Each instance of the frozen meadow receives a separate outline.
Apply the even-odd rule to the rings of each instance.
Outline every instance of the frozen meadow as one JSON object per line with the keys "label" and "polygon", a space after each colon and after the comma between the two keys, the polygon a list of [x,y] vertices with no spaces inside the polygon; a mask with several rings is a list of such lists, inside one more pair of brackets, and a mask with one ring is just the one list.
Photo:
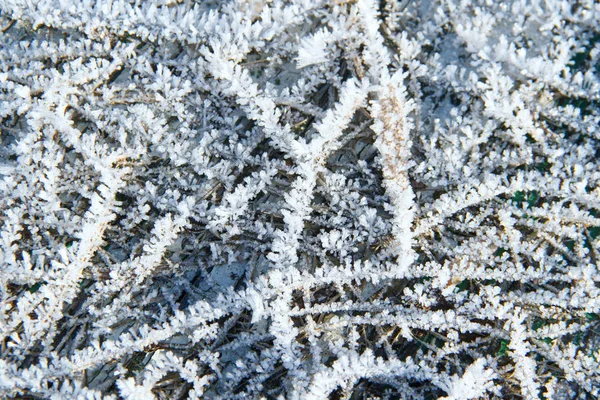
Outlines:
{"label": "frozen meadow", "polygon": [[0,398],[14,399],[349,399],[594,399],[600,397],[600,3],[593,0],[230,0],[0,0]]}

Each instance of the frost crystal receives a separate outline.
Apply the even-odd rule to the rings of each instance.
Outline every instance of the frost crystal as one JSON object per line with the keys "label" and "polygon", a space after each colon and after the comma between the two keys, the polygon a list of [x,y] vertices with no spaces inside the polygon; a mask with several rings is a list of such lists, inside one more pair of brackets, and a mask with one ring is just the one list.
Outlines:
{"label": "frost crystal", "polygon": [[376,0],[146,0],[0,0],[0,398],[54,399],[477,399],[600,398],[600,107],[600,3],[592,1]]}

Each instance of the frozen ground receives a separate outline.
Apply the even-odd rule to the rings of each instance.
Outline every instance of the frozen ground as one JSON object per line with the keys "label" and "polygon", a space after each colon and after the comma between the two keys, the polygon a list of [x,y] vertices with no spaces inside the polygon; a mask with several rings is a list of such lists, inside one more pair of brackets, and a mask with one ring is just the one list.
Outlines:
{"label": "frozen ground", "polygon": [[0,0],[0,397],[36,399],[463,399],[591,399],[600,397],[600,276],[597,268],[600,249],[600,4],[590,1],[335,0],[257,1]]}

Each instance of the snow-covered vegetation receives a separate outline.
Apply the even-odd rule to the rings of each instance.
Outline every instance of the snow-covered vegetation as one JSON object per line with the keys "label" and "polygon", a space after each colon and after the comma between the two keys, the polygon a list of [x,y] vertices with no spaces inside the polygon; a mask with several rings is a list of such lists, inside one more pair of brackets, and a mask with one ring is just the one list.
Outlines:
{"label": "snow-covered vegetation", "polygon": [[161,399],[208,398],[237,399],[537,399],[598,398],[600,391],[600,3],[593,0],[381,0],[243,0],[221,1],[163,0],[0,0],[0,398],[49,399]]}

